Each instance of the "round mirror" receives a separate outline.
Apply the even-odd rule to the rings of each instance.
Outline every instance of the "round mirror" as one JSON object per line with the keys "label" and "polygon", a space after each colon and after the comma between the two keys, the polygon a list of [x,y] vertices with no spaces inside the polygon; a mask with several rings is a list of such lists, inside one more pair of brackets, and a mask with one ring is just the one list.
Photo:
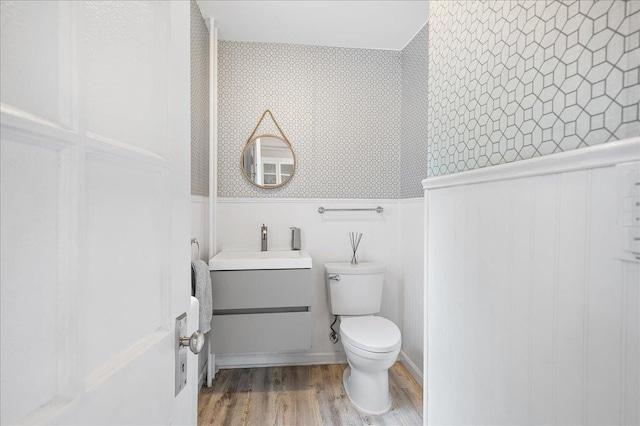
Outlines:
{"label": "round mirror", "polygon": [[295,172],[295,155],[289,142],[276,135],[263,134],[255,137],[248,142],[243,151],[241,157],[241,168],[244,175],[252,184],[258,187],[268,189],[281,187],[289,181]]}

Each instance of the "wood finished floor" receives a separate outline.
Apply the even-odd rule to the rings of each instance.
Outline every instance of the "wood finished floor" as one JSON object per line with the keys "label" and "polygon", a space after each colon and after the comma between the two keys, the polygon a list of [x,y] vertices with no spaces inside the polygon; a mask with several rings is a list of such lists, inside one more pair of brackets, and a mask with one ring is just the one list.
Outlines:
{"label": "wood finished floor", "polygon": [[203,387],[199,394],[198,407],[198,425],[247,425],[251,426],[288,425],[422,425],[422,389],[401,363],[396,362],[390,370],[389,379],[392,402],[392,409],[386,414],[379,416],[364,414],[353,407],[342,385],[342,377],[346,364],[254,368],[221,370],[212,388]]}

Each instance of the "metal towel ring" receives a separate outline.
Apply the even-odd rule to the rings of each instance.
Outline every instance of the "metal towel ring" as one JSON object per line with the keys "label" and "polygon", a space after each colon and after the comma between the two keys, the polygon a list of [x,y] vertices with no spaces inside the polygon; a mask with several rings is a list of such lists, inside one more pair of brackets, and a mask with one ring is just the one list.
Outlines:
{"label": "metal towel ring", "polygon": [[200,260],[200,248],[198,240],[196,238],[192,238],[191,241],[191,245],[196,244],[197,246],[197,260]]}

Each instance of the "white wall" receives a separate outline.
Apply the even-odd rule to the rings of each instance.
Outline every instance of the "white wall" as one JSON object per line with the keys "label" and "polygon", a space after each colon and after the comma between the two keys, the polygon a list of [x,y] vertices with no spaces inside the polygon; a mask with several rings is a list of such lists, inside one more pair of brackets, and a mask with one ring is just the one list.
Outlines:
{"label": "white wall", "polygon": [[[352,231],[362,232],[363,236],[358,253],[360,261],[377,261],[385,263],[387,267],[381,313],[402,328],[402,294],[401,283],[402,269],[400,258],[398,231],[399,227],[399,208],[397,200],[347,200],[325,199],[240,199],[218,198],[217,225],[217,243],[218,251],[227,248],[260,250],[260,228],[263,223],[268,227],[269,250],[290,248],[290,227],[295,226],[301,228],[302,248],[310,253],[313,260],[312,272],[314,292],[314,299],[312,308],[314,321],[311,351],[304,355],[287,357],[288,363],[315,362],[313,363],[344,361],[342,344],[333,345],[329,338],[329,326],[333,319],[329,312],[323,264],[327,262],[350,261],[351,251],[348,233]],[[328,212],[320,215],[317,210],[320,206],[327,208],[374,207],[379,205],[384,208],[384,213],[368,212]],[[250,362],[233,359],[228,356],[217,356],[216,361],[217,366],[234,365],[245,365]],[[278,362],[275,357],[263,358],[260,363],[265,364]]]}
{"label": "white wall", "polygon": [[[209,198],[200,196],[192,195],[191,198],[191,238],[197,238],[200,245],[200,255],[199,259],[203,260],[207,262],[209,258],[209,207]],[[204,378],[207,359],[207,351],[203,350],[198,356],[198,368],[199,386],[201,386]],[[191,258],[194,260],[198,258],[196,244],[191,246]],[[209,332],[205,336],[207,340],[204,348],[208,348]]]}
{"label": "white wall", "polygon": [[[634,424],[640,423],[640,264],[638,255],[623,251],[623,220],[633,220],[640,212],[638,207],[634,216],[626,215],[622,206],[640,198],[640,187],[623,183],[621,169],[613,163],[640,159],[640,140],[625,143],[615,143],[476,171],[423,181],[434,189],[426,190],[428,219],[427,234],[427,401],[426,418],[428,424]],[[639,163],[629,176],[640,182]]]}
{"label": "white wall", "polygon": [[424,304],[423,300],[424,294],[424,197],[416,198],[399,200],[399,230],[398,234],[401,253],[402,301],[402,359],[404,364],[421,385],[423,378]]}

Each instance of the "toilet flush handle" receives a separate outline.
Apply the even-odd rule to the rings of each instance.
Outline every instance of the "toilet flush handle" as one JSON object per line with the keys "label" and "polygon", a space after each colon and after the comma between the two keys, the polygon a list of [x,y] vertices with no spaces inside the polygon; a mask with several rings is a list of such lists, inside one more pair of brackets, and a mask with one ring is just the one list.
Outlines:
{"label": "toilet flush handle", "polygon": [[328,279],[331,280],[340,281],[341,279],[340,275],[334,275],[332,276],[328,276]]}

